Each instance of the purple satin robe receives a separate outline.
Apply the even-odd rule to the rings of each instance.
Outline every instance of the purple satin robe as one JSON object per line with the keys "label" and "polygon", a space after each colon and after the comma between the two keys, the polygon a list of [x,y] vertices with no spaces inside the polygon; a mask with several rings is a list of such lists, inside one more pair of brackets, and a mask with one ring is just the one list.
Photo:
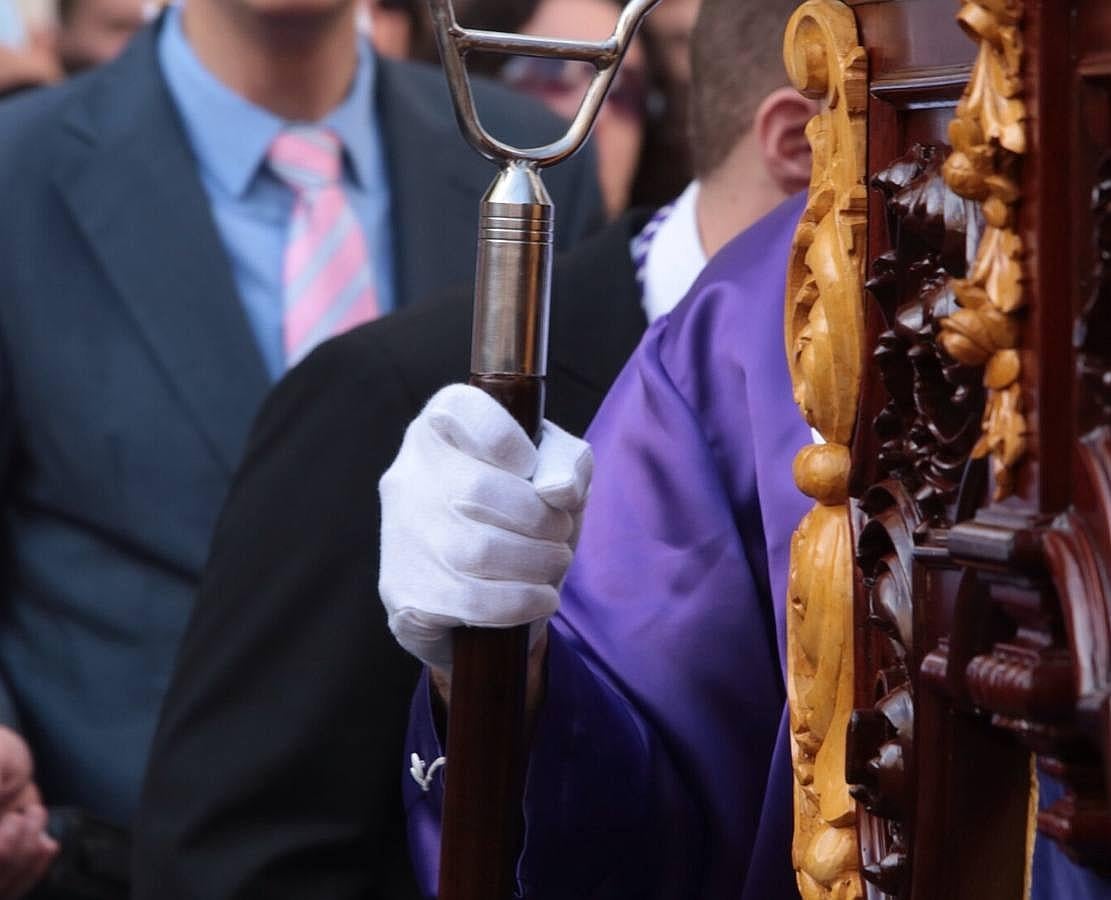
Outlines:
{"label": "purple satin robe", "polygon": [[[811,435],[793,402],[783,334],[786,259],[805,198],[796,196],[732,241],[709,263],[684,302],[653,325],[617,380],[587,435],[595,450],[595,474],[579,545],[550,634],[547,698],[538,716],[527,776],[525,846],[518,867],[519,895],[535,900],[774,900],[798,897],[791,865],[792,783],[785,697],[785,604],[790,535],[812,503],[793,484],[791,461]],[[425,793],[405,774],[411,852],[423,889],[434,897],[438,869],[442,776]],[[440,756],[425,679],[416,692],[407,749],[430,761]]]}

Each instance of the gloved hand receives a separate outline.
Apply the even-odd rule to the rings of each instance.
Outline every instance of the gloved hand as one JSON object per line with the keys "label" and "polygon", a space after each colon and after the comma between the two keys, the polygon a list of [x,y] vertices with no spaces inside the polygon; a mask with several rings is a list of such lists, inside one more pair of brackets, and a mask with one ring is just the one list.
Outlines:
{"label": "gloved hand", "polygon": [[399,454],[380,482],[382,537],[379,589],[390,627],[402,647],[432,667],[448,670],[452,653],[451,630],[460,625],[501,628],[531,623],[533,642],[543,632],[546,622],[559,606],[559,589],[572,558],[593,468],[590,446],[545,420],[538,448],[502,406],[477,388],[455,384],[440,390],[408,428]]}

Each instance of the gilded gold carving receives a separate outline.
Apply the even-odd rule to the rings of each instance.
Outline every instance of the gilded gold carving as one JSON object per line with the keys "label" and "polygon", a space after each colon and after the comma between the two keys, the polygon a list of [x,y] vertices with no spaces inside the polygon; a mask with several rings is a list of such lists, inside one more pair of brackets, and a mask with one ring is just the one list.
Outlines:
{"label": "gilded gold carving", "polygon": [[864,361],[863,268],[866,234],[866,195],[865,180],[867,63],[851,9],[836,0],[806,0],[787,26],[784,54],[790,79],[805,95],[826,100],[824,110],[810,122],[806,131],[815,157],[808,202],[794,240],[788,268],[785,317],[786,346],[795,399],[807,421],[827,442],[804,447],[794,461],[794,478],[802,491],[817,501],[793,535],[788,592],[788,688],[795,781],[793,862],[803,900],[853,900],[864,896],[858,866],[855,805],[845,782],[846,733],[852,706],[853,667],[852,628],[854,554],[848,503],[849,452]]}
{"label": "gilded gold carving", "polygon": [[970,80],[948,130],[953,151],[944,167],[945,180],[956,193],[981,202],[986,224],[975,262],[966,278],[955,280],[953,286],[962,310],[942,323],[941,343],[956,360],[971,366],[985,365],[985,385],[988,390],[981,437],[972,454],[977,457],[991,456],[997,501],[1014,491],[1014,469],[1025,452],[1027,427],[1023,411],[1018,352],[1020,330],[1014,314],[1025,305],[1022,237],[1016,232],[1016,210],[1020,200],[1019,179],[1021,161],[1026,151],[1026,108],[1022,98],[1021,66],[1023,54],[1021,23],[1024,0],[965,0],[957,21],[980,47]]}

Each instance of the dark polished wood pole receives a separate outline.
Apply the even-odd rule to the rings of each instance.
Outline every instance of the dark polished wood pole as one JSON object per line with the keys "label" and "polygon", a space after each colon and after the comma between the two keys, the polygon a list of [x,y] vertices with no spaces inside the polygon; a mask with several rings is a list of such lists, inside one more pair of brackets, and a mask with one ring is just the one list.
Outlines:
{"label": "dark polished wood pole", "polygon": [[[509,629],[458,629],[455,634],[447,749],[449,762],[445,772],[445,817],[441,850],[439,900],[507,900],[513,896],[515,867],[522,835],[521,799],[527,750],[524,739],[528,638],[528,626]],[[542,377],[472,375],[470,383],[484,390],[503,404],[535,441],[543,415],[544,383]]]}
{"label": "dark polished wood pole", "polygon": [[525,750],[523,738],[528,626],[506,630],[459,629],[455,637],[453,677],[448,746],[449,764],[446,769],[445,810],[451,811],[445,823],[441,850],[439,900],[507,900],[513,896],[515,867],[522,833],[521,800]]}

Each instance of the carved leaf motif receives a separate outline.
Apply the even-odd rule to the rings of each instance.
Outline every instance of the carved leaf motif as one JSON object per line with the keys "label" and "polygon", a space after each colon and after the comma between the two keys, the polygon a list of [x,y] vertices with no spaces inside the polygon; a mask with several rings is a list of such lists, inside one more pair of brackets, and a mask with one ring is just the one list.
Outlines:
{"label": "carved leaf motif", "polygon": [[862,897],[856,867],[855,805],[845,782],[845,739],[852,702],[851,606],[852,590],[852,539],[846,507],[818,505],[808,514],[793,537],[789,592],[789,666],[788,697],[791,708],[792,752],[796,775],[796,815],[793,857],[798,874],[799,888],[804,898]]}
{"label": "carved leaf motif", "polygon": [[954,280],[953,288],[962,309],[945,321],[941,341],[949,354],[969,366],[985,365],[990,378],[988,407],[983,420],[984,435],[977,446],[977,455],[991,455],[996,501],[1007,497],[1014,489],[1014,469],[1025,454],[1027,425],[1023,411],[1018,360],[1019,328],[1013,315],[1025,305],[1022,240],[1015,229],[1022,157],[1026,152],[1026,106],[1022,97],[1021,67],[1024,54],[1021,27],[1024,9],[1023,0],[965,0],[957,20],[980,47],[973,71],[948,132],[954,149],[944,167],[945,180],[957,194],[981,202],[986,227],[974,265],[966,278]]}
{"label": "carved leaf motif", "polygon": [[[946,319],[940,341],[950,355],[967,366],[983,366],[999,351],[1013,348],[1017,344],[1018,327],[1015,321],[989,305],[982,294],[978,295],[966,291],[963,295],[965,306]],[[958,291],[962,285],[959,281],[953,284],[954,292],[959,299],[962,295]]]}

